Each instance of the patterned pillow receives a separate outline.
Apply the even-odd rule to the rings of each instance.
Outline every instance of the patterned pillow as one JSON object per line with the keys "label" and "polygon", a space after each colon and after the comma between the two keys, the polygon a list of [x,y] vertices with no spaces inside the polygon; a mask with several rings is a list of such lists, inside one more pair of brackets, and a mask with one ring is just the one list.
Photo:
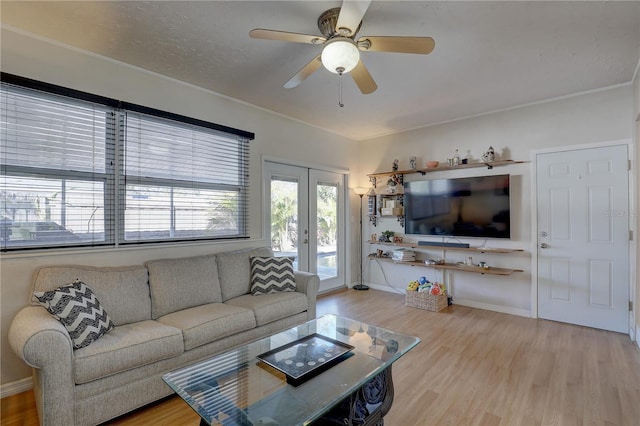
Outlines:
{"label": "patterned pillow", "polygon": [[251,295],[258,295],[290,291],[296,291],[296,287],[293,269],[293,260],[289,257],[250,257],[251,269]]}
{"label": "patterned pillow", "polygon": [[114,328],[114,324],[95,296],[92,290],[83,282],[76,280],[74,283],[60,287],[52,291],[40,292],[34,292],[34,296],[47,310],[51,314],[63,324],[69,333],[75,349],[87,346]]}

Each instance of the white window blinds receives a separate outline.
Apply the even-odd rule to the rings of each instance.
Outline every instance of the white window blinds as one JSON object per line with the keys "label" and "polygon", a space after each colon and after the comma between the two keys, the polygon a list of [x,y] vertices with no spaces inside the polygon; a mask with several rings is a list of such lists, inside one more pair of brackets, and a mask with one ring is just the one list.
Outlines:
{"label": "white window blinds", "polygon": [[108,191],[112,177],[107,166],[113,158],[113,150],[108,148],[107,138],[113,139],[113,111],[103,106],[10,85],[3,84],[0,91],[1,115],[1,137],[0,148],[2,172],[0,176],[0,240],[2,247],[34,247],[100,244],[112,241],[109,236],[113,225],[111,213],[104,209],[113,201]]}
{"label": "white window blinds", "polygon": [[248,182],[248,139],[236,136],[231,137],[223,132],[135,112],[127,111],[124,117],[125,129],[123,156],[123,175],[121,181],[121,192],[125,194],[124,241],[133,242],[152,240],[208,238],[213,237],[235,238],[246,236],[247,222],[246,205]]}
{"label": "white window blinds", "polygon": [[[26,80],[2,73],[0,132],[0,249],[5,250],[36,248],[194,240],[198,239],[243,238],[248,236],[249,141],[253,138],[253,134],[239,130],[53,86],[51,92],[11,83]],[[38,89],[51,85],[37,82]]]}

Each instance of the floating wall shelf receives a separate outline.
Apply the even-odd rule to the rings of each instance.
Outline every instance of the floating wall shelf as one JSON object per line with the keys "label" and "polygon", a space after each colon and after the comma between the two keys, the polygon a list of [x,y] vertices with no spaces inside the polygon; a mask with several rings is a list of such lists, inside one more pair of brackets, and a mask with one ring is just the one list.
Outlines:
{"label": "floating wall shelf", "polygon": [[524,163],[524,161],[504,160],[500,161],[491,162],[483,163],[485,162],[466,164],[462,164],[455,166],[440,166],[435,168],[415,169],[398,171],[382,172],[369,174],[367,175],[370,179],[384,176],[412,174],[418,173],[424,175],[427,173],[463,169],[487,167],[489,169],[496,167]]}
{"label": "floating wall shelf", "polygon": [[414,266],[436,269],[443,269],[470,272],[482,274],[501,275],[510,275],[515,272],[523,272],[522,270],[516,269],[500,268],[494,267],[486,268],[482,268],[478,266],[454,263],[435,264],[429,265],[419,261],[407,261],[409,262],[395,261],[391,258],[383,257],[369,256],[369,258],[388,262],[392,262],[399,265]]}
{"label": "floating wall shelf", "polygon": [[[378,257],[371,254],[368,258],[390,262],[401,265],[425,267],[434,269],[453,270],[483,274],[500,275],[510,275],[515,272],[523,272],[523,270],[517,269],[492,267],[484,268],[474,265],[469,265],[462,263],[427,264],[422,261],[407,261],[409,262],[395,261],[388,257]],[[505,254],[524,251],[521,249],[499,248],[483,247],[461,247],[439,246],[421,245],[416,242],[390,243],[372,241],[368,241],[370,244],[377,245],[406,248],[413,248],[428,251],[442,251],[444,256],[444,252],[449,251],[459,251],[481,253],[486,253]]]}

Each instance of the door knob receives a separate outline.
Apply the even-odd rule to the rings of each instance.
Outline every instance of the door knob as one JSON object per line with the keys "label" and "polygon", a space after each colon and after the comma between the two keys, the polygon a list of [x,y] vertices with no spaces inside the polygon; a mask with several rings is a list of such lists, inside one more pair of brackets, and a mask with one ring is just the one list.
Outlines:
{"label": "door knob", "polygon": [[541,243],[540,246],[540,248],[545,249],[549,247],[547,243]]}

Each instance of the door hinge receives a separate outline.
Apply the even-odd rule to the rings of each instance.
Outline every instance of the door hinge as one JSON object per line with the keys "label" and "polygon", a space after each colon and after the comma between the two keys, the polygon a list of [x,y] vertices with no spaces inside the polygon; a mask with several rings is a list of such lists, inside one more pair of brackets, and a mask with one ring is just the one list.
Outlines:
{"label": "door hinge", "polygon": [[628,169],[629,171],[633,169],[631,168],[632,164],[631,160],[628,160]]}
{"label": "door hinge", "polygon": [[633,312],[633,301],[629,301],[629,312]]}
{"label": "door hinge", "polygon": [[633,230],[629,230],[629,241],[633,241]]}

